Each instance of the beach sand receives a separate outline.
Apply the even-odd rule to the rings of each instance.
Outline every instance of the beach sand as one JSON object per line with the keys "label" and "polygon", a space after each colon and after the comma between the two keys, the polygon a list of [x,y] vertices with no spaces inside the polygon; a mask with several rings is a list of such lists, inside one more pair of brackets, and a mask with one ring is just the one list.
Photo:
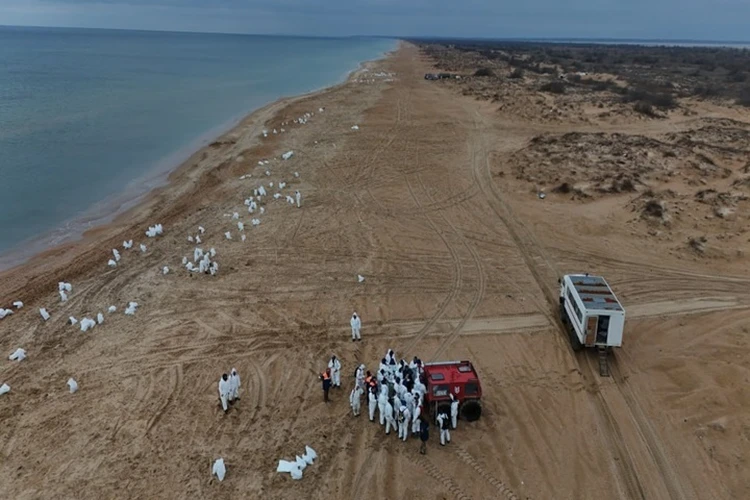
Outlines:
{"label": "beach sand", "polygon": [[[406,43],[397,52],[353,75],[347,83],[312,95],[279,101],[257,112],[195,155],[142,203],[78,242],[49,251],[1,275],[0,306],[22,299],[27,307],[0,322],[0,353],[25,348],[29,358],[19,363],[0,361],[0,383],[7,382],[13,390],[0,398],[0,498],[71,498],[459,499],[749,498],[748,468],[750,279],[744,260],[720,255],[710,258],[673,251],[673,245],[629,224],[623,195],[584,205],[551,196],[541,201],[525,182],[505,173],[536,133],[570,131],[571,124],[540,124],[507,114],[423,77],[433,63]],[[408,359],[417,354],[426,361],[468,359],[477,367],[483,386],[483,416],[475,423],[460,422],[449,447],[439,447],[433,426],[427,456],[418,455],[418,439],[402,443],[363,416],[351,417],[348,400],[355,368],[360,361],[373,369],[389,347]],[[595,352],[573,353],[556,323],[557,277],[564,272],[603,273],[628,310],[625,343],[612,357],[610,378],[599,377]],[[259,227],[253,227],[243,202],[260,183],[287,181],[283,194],[303,193],[301,209],[268,197]],[[219,276],[189,275],[180,263],[196,247],[186,239],[206,227],[201,248],[218,250]],[[234,366],[242,377],[242,398],[225,416],[218,405],[217,382]],[[298,482],[274,471],[279,459],[294,459],[309,444],[320,456]],[[325,405],[317,376],[333,352],[342,360],[342,386]],[[66,324],[68,316],[92,317],[103,311],[105,323],[86,333]],[[347,320],[354,309],[363,317],[362,342],[351,343]],[[260,133],[312,111],[308,125],[285,124],[286,132],[262,140]],[[675,117],[645,130],[655,134],[689,125]],[[211,477],[211,463],[223,456],[228,474],[222,483]],[[57,281],[73,283],[69,301],[60,304]],[[144,231],[156,222],[164,225],[164,236],[146,239]],[[122,240],[148,244],[148,251],[122,250]],[[113,247],[124,255],[115,269],[106,267]],[[240,240],[233,211],[245,222],[246,243]],[[141,304],[134,317],[121,313],[129,300]],[[75,377],[80,391],[69,395],[65,382]],[[36,309],[46,307],[53,317],[43,323]],[[288,149],[296,153],[288,162],[278,159]],[[602,125],[582,124],[577,129],[593,130]],[[624,130],[645,127],[625,122]]]}

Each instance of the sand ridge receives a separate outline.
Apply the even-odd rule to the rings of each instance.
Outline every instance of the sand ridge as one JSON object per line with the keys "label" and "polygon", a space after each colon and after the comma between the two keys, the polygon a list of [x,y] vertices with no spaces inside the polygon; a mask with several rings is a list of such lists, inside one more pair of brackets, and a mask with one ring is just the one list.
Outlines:
{"label": "sand ridge", "polygon": [[[174,177],[174,187],[66,253],[51,253],[9,273],[13,298],[28,302],[27,310],[0,322],[0,347],[8,353],[22,345],[30,357],[19,364],[0,362],[0,382],[7,381],[14,390],[0,399],[0,495],[4,498],[477,498],[679,498],[741,498],[747,496],[748,359],[747,321],[750,316],[750,278],[742,260],[691,255],[648,233],[649,226],[627,223],[627,195],[607,196],[582,204],[552,195],[541,201],[525,179],[510,175],[519,154],[541,130],[535,120],[526,122],[423,77],[434,62],[407,43],[397,53],[369,68],[393,73],[391,78],[357,78],[335,89],[271,106],[192,158],[204,167],[188,166]],[[476,423],[460,422],[449,447],[437,447],[433,433],[427,456],[418,456],[418,442],[401,443],[365,418],[351,418],[347,399],[356,363],[375,364],[389,347],[405,358],[419,354],[424,360],[472,359],[484,386],[484,414]],[[604,273],[629,312],[625,343],[612,360],[612,378],[599,377],[594,353],[572,353],[556,322],[557,276],[574,270]],[[248,231],[248,242],[226,241],[223,232],[237,229],[226,214],[242,210],[258,181],[286,181],[304,194],[301,209],[269,201],[261,225]],[[179,261],[194,248],[186,239],[200,224],[207,229],[203,247],[216,247],[221,268],[218,277],[187,275]],[[69,314],[91,314],[131,299],[142,304],[134,318],[115,314],[89,334],[64,324]],[[165,236],[151,242],[146,256],[125,252],[117,269],[106,269],[109,251],[157,222],[164,224]],[[243,380],[243,400],[224,417],[215,394],[218,376],[236,366]],[[307,444],[321,457],[299,483],[274,471],[278,458],[293,458]],[[325,406],[316,376],[333,352],[342,360],[343,390],[332,392],[333,404]],[[322,107],[307,126],[285,126],[287,132],[259,142],[259,133]],[[347,328],[352,309],[363,317],[363,342],[351,343]],[[75,285],[69,301],[61,305],[53,287],[61,278]],[[274,161],[268,178],[257,162],[294,149],[292,161]],[[224,457],[228,476],[220,483],[210,477],[212,461]],[[632,124],[610,124],[609,131],[652,133]],[[544,132],[567,133],[571,125],[545,123]],[[68,395],[64,382],[72,375],[80,385],[79,393]],[[48,306],[53,318],[44,324],[33,307]],[[652,122],[653,134],[665,132]]]}

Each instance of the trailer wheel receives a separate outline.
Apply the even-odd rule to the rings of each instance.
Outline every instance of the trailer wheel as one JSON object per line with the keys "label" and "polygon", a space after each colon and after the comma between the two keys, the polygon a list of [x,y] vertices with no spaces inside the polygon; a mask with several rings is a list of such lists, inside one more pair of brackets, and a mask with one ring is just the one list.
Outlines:
{"label": "trailer wheel", "polygon": [[583,346],[578,338],[574,328],[572,324],[567,324],[567,328],[572,349],[576,352],[580,351],[583,347]]}
{"label": "trailer wheel", "polygon": [[482,408],[481,404],[479,400],[467,400],[461,405],[459,414],[460,412],[461,419],[471,422],[478,420],[480,417],[482,412]]}

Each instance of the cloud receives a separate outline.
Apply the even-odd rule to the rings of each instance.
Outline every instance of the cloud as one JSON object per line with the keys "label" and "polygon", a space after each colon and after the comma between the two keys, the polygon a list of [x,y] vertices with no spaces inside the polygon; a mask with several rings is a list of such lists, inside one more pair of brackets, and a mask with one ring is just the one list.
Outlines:
{"label": "cloud", "polygon": [[750,18],[750,2],[743,0],[543,0],[510,1],[506,0],[0,0],[0,19],[6,24],[232,32],[325,35],[337,36],[363,34],[398,36],[525,37],[619,37],[721,39],[742,39],[746,37],[745,21]]}

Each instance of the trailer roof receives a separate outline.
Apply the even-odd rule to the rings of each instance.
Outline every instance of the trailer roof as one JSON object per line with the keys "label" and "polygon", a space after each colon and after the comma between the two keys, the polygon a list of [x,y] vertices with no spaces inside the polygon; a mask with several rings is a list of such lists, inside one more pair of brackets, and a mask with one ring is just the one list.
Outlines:
{"label": "trailer roof", "polygon": [[579,275],[570,275],[569,277],[578,295],[583,302],[586,309],[593,310],[601,310],[624,311],[618,300],[605,280],[601,276]]}

